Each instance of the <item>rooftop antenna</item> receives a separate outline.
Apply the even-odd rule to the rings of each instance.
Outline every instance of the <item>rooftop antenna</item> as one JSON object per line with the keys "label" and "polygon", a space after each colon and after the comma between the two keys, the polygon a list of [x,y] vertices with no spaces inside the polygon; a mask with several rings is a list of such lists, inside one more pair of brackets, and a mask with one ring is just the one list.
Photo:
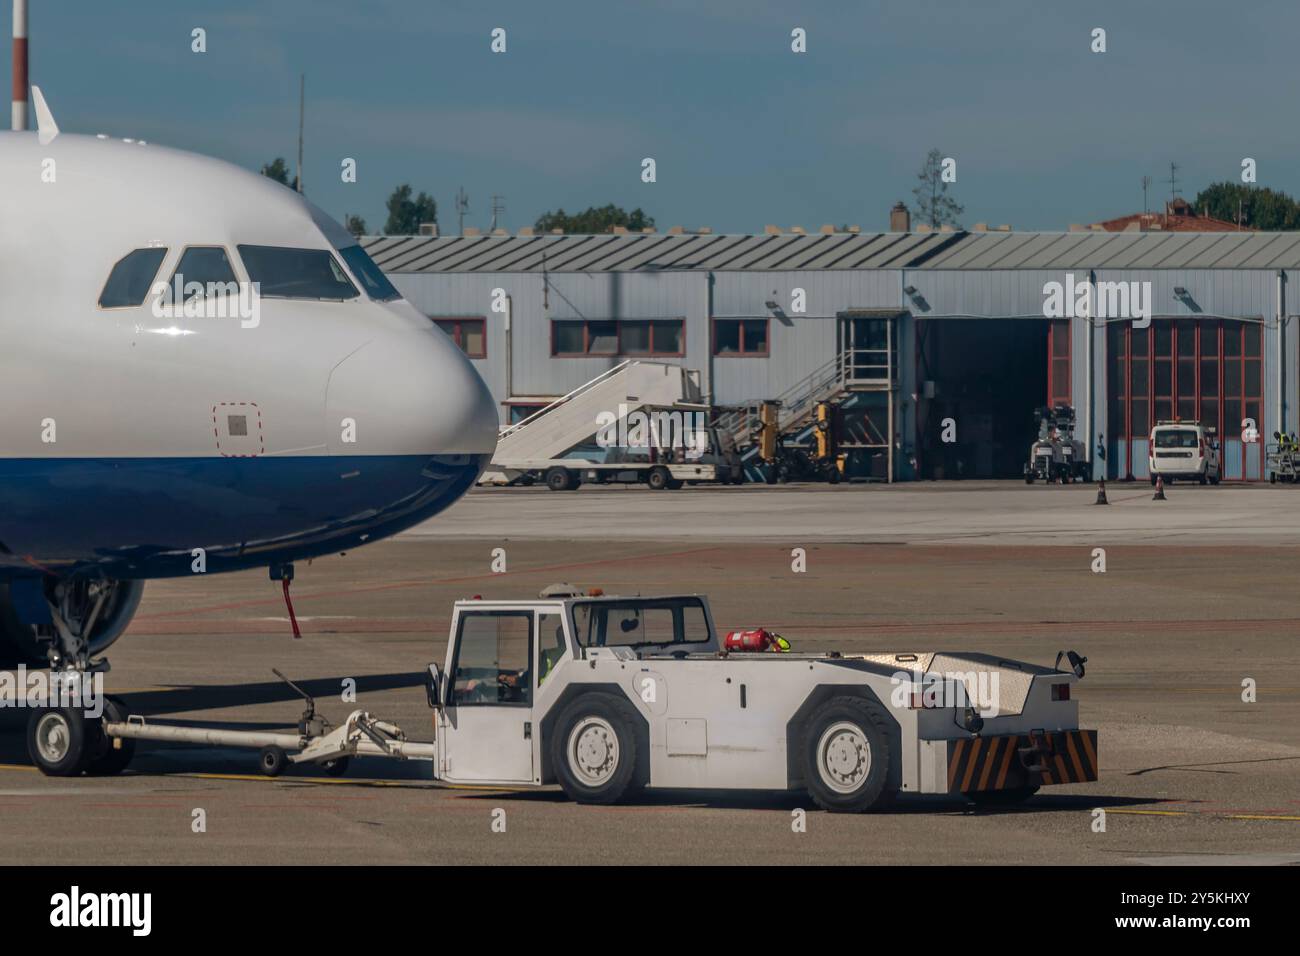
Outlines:
{"label": "rooftop antenna", "polygon": [[1149,214],[1149,201],[1148,197],[1149,189],[1152,181],[1150,176],[1142,176],[1142,186],[1144,201],[1144,215]]}
{"label": "rooftop antenna", "polygon": [[491,197],[491,214],[492,212],[491,225],[489,231],[494,232],[497,227],[499,213],[505,212],[505,208],[503,196],[494,193]]}
{"label": "rooftop antenna", "polygon": [[468,202],[468,198],[462,187],[458,187],[455,203],[458,215],[458,227],[460,236],[464,236],[464,218],[469,209]]}
{"label": "rooftop antenna", "polygon": [[1177,163],[1171,161],[1170,166],[1170,179],[1166,181],[1169,182],[1171,187],[1171,202],[1178,196],[1181,191],[1178,185],[1178,181],[1176,173],[1179,167]]}
{"label": "rooftop antenna", "polygon": [[27,0],[13,0],[12,87],[11,127],[12,131],[24,131],[27,127],[29,70],[28,52]]}
{"label": "rooftop antenna", "polygon": [[296,187],[299,194],[303,194],[303,154],[305,111],[305,74],[300,74],[300,116],[298,146],[298,165]]}

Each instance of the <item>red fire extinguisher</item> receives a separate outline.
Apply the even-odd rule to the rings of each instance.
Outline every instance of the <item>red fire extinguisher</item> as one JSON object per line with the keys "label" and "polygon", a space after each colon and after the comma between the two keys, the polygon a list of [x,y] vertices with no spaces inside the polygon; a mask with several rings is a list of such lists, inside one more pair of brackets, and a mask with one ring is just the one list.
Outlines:
{"label": "red fire extinguisher", "polygon": [[790,643],[779,635],[762,628],[752,630],[732,631],[727,633],[724,640],[724,648],[730,652],[788,652],[791,648]]}

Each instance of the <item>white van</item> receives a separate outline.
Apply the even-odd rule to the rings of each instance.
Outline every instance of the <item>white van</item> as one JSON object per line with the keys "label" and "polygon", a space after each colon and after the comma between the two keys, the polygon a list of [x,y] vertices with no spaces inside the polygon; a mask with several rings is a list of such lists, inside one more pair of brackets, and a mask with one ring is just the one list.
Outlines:
{"label": "white van", "polygon": [[1214,429],[1204,427],[1197,421],[1158,421],[1150,435],[1149,461],[1150,481],[1153,486],[1161,476],[1168,483],[1177,479],[1196,480],[1203,484],[1218,484],[1221,478],[1221,464],[1219,443]]}

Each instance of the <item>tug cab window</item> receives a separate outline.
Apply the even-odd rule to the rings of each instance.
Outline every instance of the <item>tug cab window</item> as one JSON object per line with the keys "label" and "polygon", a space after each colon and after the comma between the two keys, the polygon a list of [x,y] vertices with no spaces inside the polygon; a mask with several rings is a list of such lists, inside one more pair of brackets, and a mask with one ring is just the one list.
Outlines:
{"label": "tug cab window", "polygon": [[353,245],[339,250],[340,255],[353,274],[361,283],[365,292],[372,300],[382,302],[396,300],[402,296],[360,245]]}
{"label": "tug cab window", "polygon": [[179,288],[184,302],[196,298],[205,298],[209,295],[238,295],[238,283],[224,247],[188,247],[182,255],[171,281],[173,290]]}
{"label": "tug cab window", "polygon": [[710,642],[710,631],[702,603],[694,598],[583,602],[574,605],[573,616],[577,641],[584,647],[621,646],[652,649],[684,644],[701,644]]}
{"label": "tug cab window", "polygon": [[99,297],[99,307],[105,309],[131,307],[138,307],[144,302],[168,250],[164,248],[145,248],[132,251],[115,264]]}
{"label": "tug cab window", "polygon": [[451,703],[456,706],[515,704],[529,705],[532,699],[532,612],[516,611],[490,611],[486,612],[465,612],[460,615],[457,649],[452,680]]}
{"label": "tug cab window", "polygon": [[260,284],[260,295],[264,298],[276,298],[341,301],[357,298],[360,294],[330,251],[317,249],[301,249],[271,246],[239,245],[238,249],[251,281]]}

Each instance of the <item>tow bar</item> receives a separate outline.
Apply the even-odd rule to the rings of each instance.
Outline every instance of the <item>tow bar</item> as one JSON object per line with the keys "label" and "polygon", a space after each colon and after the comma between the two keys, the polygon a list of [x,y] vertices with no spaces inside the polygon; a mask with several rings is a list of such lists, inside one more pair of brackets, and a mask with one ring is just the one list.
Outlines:
{"label": "tow bar", "polygon": [[295,733],[232,730],[148,723],[142,715],[129,715],[125,721],[103,723],[103,731],[115,748],[120,748],[122,739],[181,742],[210,746],[260,749],[259,762],[261,771],[268,776],[278,776],[288,764],[310,763],[319,765],[332,775],[342,775],[351,756],[373,756],[405,760],[435,760],[436,744],[410,741],[398,725],[377,718],[362,710],[354,710],[341,726],[331,729],[327,720],[315,712],[315,700],[277,670],[272,670],[308,702]]}

